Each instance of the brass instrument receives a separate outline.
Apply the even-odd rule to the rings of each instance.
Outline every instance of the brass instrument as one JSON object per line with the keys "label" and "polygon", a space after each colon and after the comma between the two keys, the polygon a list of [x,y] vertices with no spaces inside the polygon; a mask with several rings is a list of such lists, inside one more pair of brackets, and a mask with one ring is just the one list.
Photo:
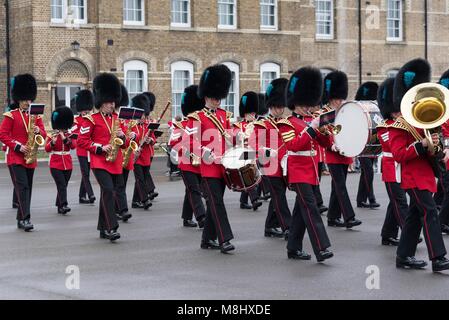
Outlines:
{"label": "brass instrument", "polygon": [[[125,169],[128,165],[132,155],[136,152],[139,148],[138,144],[134,141],[132,140],[129,145],[127,149],[123,151],[123,163],[122,165]],[[131,120],[127,125],[127,127],[126,136],[129,137],[132,129],[137,123],[135,120]]]}
{"label": "brass instrument", "polygon": [[27,129],[28,133],[28,139],[26,145],[28,148],[28,152],[24,155],[24,159],[26,164],[31,164],[37,161],[37,152],[39,147],[44,145],[45,144],[45,140],[42,135],[38,134],[35,134],[34,131],[36,126],[35,121],[36,123],[36,116],[32,115],[33,116],[30,116]]}
{"label": "brass instrument", "polygon": [[423,83],[410,89],[404,96],[401,102],[401,112],[405,121],[413,127],[424,129],[426,139],[428,140],[430,153],[433,154],[437,153],[442,150],[442,146],[433,144],[431,135],[434,133],[439,133],[441,129],[441,125],[445,123],[449,118],[449,111],[447,107],[449,102],[449,90],[445,87],[441,85],[432,83]]}
{"label": "brass instrument", "polygon": [[[322,133],[330,135],[337,135],[341,132],[342,128],[342,126],[340,125],[329,124],[321,128],[319,128],[319,131]],[[313,118],[314,119],[321,116],[324,113],[332,111],[333,109],[327,106],[324,106],[322,110],[320,110],[313,112],[312,116]]]}
{"label": "brass instrument", "polygon": [[119,148],[124,144],[124,141],[117,136],[117,133],[120,125],[119,120],[120,119],[116,119],[112,121],[111,133],[111,137],[109,143],[112,147],[110,151],[107,153],[106,157],[106,161],[110,162],[114,162],[116,160],[118,153]]}

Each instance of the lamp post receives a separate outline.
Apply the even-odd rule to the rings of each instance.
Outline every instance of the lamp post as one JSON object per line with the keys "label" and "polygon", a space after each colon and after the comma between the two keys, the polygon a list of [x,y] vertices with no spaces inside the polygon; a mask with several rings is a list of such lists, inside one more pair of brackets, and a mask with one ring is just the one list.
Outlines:
{"label": "lamp post", "polygon": [[73,51],[78,51],[80,48],[80,43],[78,43],[75,39],[75,41],[71,43],[71,47]]}

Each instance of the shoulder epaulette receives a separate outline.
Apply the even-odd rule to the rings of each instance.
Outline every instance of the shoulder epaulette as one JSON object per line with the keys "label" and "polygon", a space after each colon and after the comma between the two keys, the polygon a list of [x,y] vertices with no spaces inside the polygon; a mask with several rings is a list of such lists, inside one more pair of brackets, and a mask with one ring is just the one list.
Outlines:
{"label": "shoulder epaulette", "polygon": [[262,120],[258,120],[254,122],[254,125],[258,125],[262,127],[266,128],[265,122]]}
{"label": "shoulder epaulette", "polygon": [[285,119],[282,119],[276,122],[277,125],[284,124],[289,126],[293,128],[295,128],[293,124],[287,119],[283,118]]}
{"label": "shoulder epaulette", "polygon": [[5,117],[8,117],[12,119],[14,119],[13,114],[10,112],[7,112],[3,113],[4,118]]}
{"label": "shoulder epaulette", "polygon": [[197,110],[196,112],[194,112],[188,115],[188,116],[186,117],[191,118],[195,120],[200,121],[200,118]]}
{"label": "shoulder epaulette", "polygon": [[399,117],[394,123],[389,126],[390,127],[400,129],[407,131],[409,131],[407,127],[402,123],[402,120],[401,122]]}
{"label": "shoulder epaulette", "polygon": [[384,120],[380,122],[377,126],[377,128],[388,128],[389,126],[386,121],[387,120]]}
{"label": "shoulder epaulette", "polygon": [[95,124],[95,120],[93,119],[92,115],[88,114],[86,115],[84,115],[83,118],[87,119],[93,123],[91,124]]}
{"label": "shoulder epaulette", "polygon": [[227,120],[231,119],[233,117],[233,113],[228,111],[226,111],[226,116]]}

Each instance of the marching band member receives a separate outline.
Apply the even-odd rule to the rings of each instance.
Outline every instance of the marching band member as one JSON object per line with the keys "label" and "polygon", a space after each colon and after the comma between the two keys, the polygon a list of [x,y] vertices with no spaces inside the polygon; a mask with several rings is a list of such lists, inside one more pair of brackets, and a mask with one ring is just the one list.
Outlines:
{"label": "marching band member", "polygon": [[[196,148],[190,150],[202,159],[200,167],[207,199],[207,206],[206,219],[203,231],[201,245],[201,249],[220,249],[223,254],[236,249],[230,242],[233,238],[232,232],[223,198],[226,187],[224,176],[224,169],[221,163],[220,159],[224,153],[227,144],[233,144],[233,138],[229,132],[231,128],[230,122],[231,114],[220,108],[221,100],[228,95],[232,79],[231,71],[224,65],[214,65],[207,68],[201,77],[198,92],[199,99],[205,99],[205,108],[196,113],[198,120],[189,119],[189,122],[186,127],[186,131],[193,131],[198,130],[200,145]],[[219,244],[214,240],[218,237]]]}
{"label": "marching band member", "polygon": [[[449,164],[446,162],[446,171],[442,173],[442,178],[439,179],[439,182],[442,183],[442,188],[444,195],[439,216],[440,221],[441,225],[441,231],[446,234],[449,234],[449,170]],[[449,121],[442,125],[442,133],[444,145],[447,148],[449,145]],[[438,83],[444,86],[449,89],[449,70],[447,70],[441,77]],[[435,200],[435,194],[434,197]]]}
{"label": "marching band member", "polygon": [[199,227],[203,229],[206,216],[206,212],[202,198],[201,180],[200,159],[196,159],[189,153],[190,141],[194,132],[185,130],[190,117],[194,120],[197,118],[195,112],[204,108],[204,99],[200,99],[197,94],[198,90],[198,85],[191,85],[185,89],[182,97],[181,108],[184,118],[182,121],[174,122],[174,130],[170,138],[169,144],[172,146],[172,150],[178,154],[178,167],[181,172],[185,187],[185,193],[182,211],[183,227],[196,227],[197,225],[192,219],[194,214]]}
{"label": "marching band member", "polygon": [[[13,209],[17,209],[19,205],[18,202],[16,193],[13,187],[12,203],[12,207]],[[7,107],[6,113],[7,112],[9,112],[18,108],[19,107],[18,103],[14,102]],[[5,153],[5,159],[7,159],[7,154],[9,153],[9,149],[6,144],[3,144],[2,149]],[[11,177],[12,177],[11,166],[8,165],[8,169],[10,173]]]}
{"label": "marching band member", "polygon": [[[437,190],[434,173],[431,163],[432,157],[429,152],[430,143],[425,136],[423,130],[412,126],[401,116],[396,119],[395,123],[389,126],[389,133],[390,145],[394,160],[400,164],[401,180],[401,187],[410,195],[410,206],[401,235],[400,241],[397,252],[396,263],[396,268],[422,269],[428,264],[424,261],[415,259],[415,254],[420,232],[422,228],[427,247],[429,258],[432,262],[432,270],[436,272],[449,269],[449,260],[445,258],[446,252],[438,217],[438,210],[431,194]],[[430,65],[424,59],[415,59],[405,64],[400,70],[395,79],[393,96],[395,110],[400,110],[401,101],[405,93],[416,85],[430,81]],[[432,141],[436,146],[439,142],[439,134],[432,134]],[[446,149],[444,161],[448,160],[449,153]]]}
{"label": "marching band member", "polygon": [[[262,175],[262,179],[260,184],[257,187],[257,193],[260,200],[265,200],[265,201],[269,200],[271,196],[270,193],[269,177]],[[268,116],[269,112],[265,102],[265,94],[261,93],[258,94],[259,102],[259,106],[258,110],[257,121],[264,121],[267,116]]]}
{"label": "marching band member", "polygon": [[57,194],[55,204],[56,205],[58,214],[64,215],[71,211],[71,207],[68,207],[67,194],[67,187],[72,174],[73,165],[70,150],[75,149],[76,145],[76,140],[72,139],[68,129],[72,127],[74,120],[73,112],[70,108],[65,106],[57,108],[52,112],[51,121],[52,129],[56,131],[52,136],[47,136],[47,141],[45,147],[45,151],[50,153],[49,165],[51,174],[55,182],[57,189]]}
{"label": "marching band member", "polygon": [[116,103],[121,100],[121,86],[119,81],[114,74],[103,73],[96,76],[93,83],[93,90],[95,103],[95,107],[99,112],[86,116],[83,126],[80,130],[81,133],[78,139],[80,146],[86,149],[90,152],[92,170],[100,186],[101,192],[99,211],[98,229],[100,232],[100,238],[108,239],[112,242],[120,238],[120,233],[117,232],[119,226],[114,206],[114,193],[119,185],[123,184],[122,168],[123,158],[120,148],[126,148],[125,136],[116,113],[114,112]]}
{"label": "marching band member", "polygon": [[150,194],[151,182],[150,170],[152,155],[152,143],[155,139],[154,134],[148,127],[149,122],[147,120],[150,114],[152,102],[149,100],[147,95],[143,94],[133,97],[133,104],[139,108],[145,110],[141,120],[135,128],[137,136],[137,140],[139,147],[135,154],[134,168],[135,183],[132,204],[132,208],[142,208],[147,211],[152,205]]}
{"label": "marching band member", "polygon": [[[328,211],[328,226],[335,227],[342,227],[351,228],[359,225],[363,222],[355,218],[355,213],[350,200],[346,185],[346,180],[349,166],[352,162],[352,158],[346,157],[340,154],[334,143],[332,146],[325,151],[326,164],[328,165],[332,180],[332,185]],[[342,105],[346,99],[348,94],[348,82],[347,75],[341,71],[334,71],[325,76],[324,82],[324,91],[323,100],[328,105],[324,108],[329,111],[333,109],[337,111]],[[344,221],[340,218],[343,214]]]}
{"label": "marching band member", "polygon": [[[277,123],[281,119],[285,109],[285,89],[289,80],[283,78],[272,80],[266,91],[266,106],[269,110],[269,115],[263,120],[259,120],[255,122],[255,137],[257,140],[256,144],[259,151],[259,161],[263,175],[268,181],[268,185],[271,197],[268,208],[264,234],[267,237],[288,238],[288,232],[291,221],[291,215],[286,196],[287,184],[284,178],[281,166],[281,162],[286,153],[286,149]],[[282,231],[277,230],[280,226]]]}
{"label": "marching band member", "polygon": [[287,243],[288,259],[310,260],[311,256],[303,250],[303,239],[305,230],[307,230],[317,261],[321,262],[332,257],[333,253],[328,249],[331,245],[324,225],[321,218],[315,197],[313,187],[319,183],[317,168],[315,145],[320,144],[324,147],[329,147],[332,142],[330,137],[317,130],[319,125],[319,117],[315,118],[309,125],[297,115],[301,112],[306,112],[318,105],[322,96],[323,82],[320,70],[310,67],[303,67],[295,72],[290,79],[286,91],[287,107],[294,113],[286,119],[277,121],[286,147],[288,151],[287,166],[287,172],[288,182],[296,194],[296,199]]}
{"label": "marching band member", "polygon": [[[9,149],[7,156],[7,164],[10,169],[11,176],[17,198],[18,204],[17,214],[18,228],[28,232],[35,228],[30,221],[30,208],[32,189],[34,171],[37,166],[37,159],[29,156],[32,151],[30,147],[35,135],[41,135],[45,140],[46,134],[41,116],[30,116],[28,111],[31,103],[36,99],[37,93],[37,86],[35,78],[29,74],[22,74],[14,77],[11,91],[13,100],[20,106],[16,109],[5,113],[0,128],[0,141],[6,145]],[[35,160],[28,164],[25,158],[29,158]]]}
{"label": "marching band member", "polygon": [[[78,159],[82,176],[80,185],[79,190],[79,204],[93,204],[96,200],[92,186],[90,180],[90,167],[88,150],[84,149],[77,145],[76,148],[76,152]],[[80,90],[75,96],[75,102],[76,108],[79,114],[75,116],[74,121],[74,126],[72,129],[73,132],[79,136],[80,132],[80,128],[83,126],[84,118],[87,115],[92,111],[94,102],[93,99],[93,93],[89,90]]]}
{"label": "marching band member", "polygon": [[[239,133],[248,137],[254,132],[254,121],[255,121],[259,106],[259,97],[255,92],[249,91],[242,95],[239,106],[239,115],[242,120],[233,124],[235,134]],[[255,187],[249,191],[245,191],[241,192],[240,203],[240,209],[252,209],[255,211],[263,204],[259,199],[258,193]],[[251,205],[248,204],[248,196],[251,201]]]}
{"label": "marching band member", "polygon": [[[359,182],[357,197],[357,207],[364,208],[377,208],[381,206],[376,201],[373,184],[374,174],[373,166],[377,156],[367,155],[365,156],[359,156],[359,160],[361,168],[361,172]],[[368,81],[362,84],[359,88],[356,94],[355,100],[360,101],[373,101],[377,99],[377,93],[379,87],[377,83]]]}

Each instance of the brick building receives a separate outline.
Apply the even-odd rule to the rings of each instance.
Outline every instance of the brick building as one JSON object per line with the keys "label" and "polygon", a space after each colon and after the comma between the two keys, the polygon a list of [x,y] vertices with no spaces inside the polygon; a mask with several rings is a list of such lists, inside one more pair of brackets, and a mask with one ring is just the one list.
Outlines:
{"label": "brick building", "polygon": [[[340,69],[348,73],[353,97],[359,81],[358,44],[358,1],[354,0],[10,0],[11,53],[11,75],[26,72],[34,73],[38,81],[38,102],[45,103],[53,108],[58,105],[68,105],[78,89],[91,86],[93,78],[97,72],[114,72],[126,85],[132,95],[147,89],[153,91],[158,99],[156,114],[169,98],[173,100],[173,110],[166,118],[179,114],[180,94],[186,85],[197,83],[204,67],[219,62],[225,63],[233,70],[234,80],[230,95],[224,105],[237,114],[239,96],[247,90],[262,91],[270,80],[279,76],[286,77],[298,67],[311,64],[324,70]],[[395,0],[362,1],[362,81],[372,80],[380,82],[388,75],[392,75],[408,59],[424,55],[424,1]],[[435,79],[449,67],[449,41],[446,34],[449,29],[449,0],[428,0],[428,59],[432,63]],[[6,98],[5,12],[0,6],[0,104],[5,106]]]}

